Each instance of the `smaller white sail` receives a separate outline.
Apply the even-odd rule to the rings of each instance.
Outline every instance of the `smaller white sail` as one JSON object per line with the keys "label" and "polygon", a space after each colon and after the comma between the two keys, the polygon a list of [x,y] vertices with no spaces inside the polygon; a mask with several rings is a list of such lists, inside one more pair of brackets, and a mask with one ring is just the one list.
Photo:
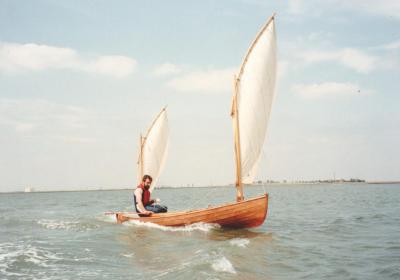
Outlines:
{"label": "smaller white sail", "polygon": [[153,179],[153,181],[150,190],[152,192],[157,183],[159,177],[163,169],[167,155],[168,146],[169,142],[169,129],[166,108],[164,108],[158,115],[150,127],[145,136],[141,138],[141,145],[139,148],[139,153],[138,170],[139,180],[140,182],[144,174],[150,175]]}

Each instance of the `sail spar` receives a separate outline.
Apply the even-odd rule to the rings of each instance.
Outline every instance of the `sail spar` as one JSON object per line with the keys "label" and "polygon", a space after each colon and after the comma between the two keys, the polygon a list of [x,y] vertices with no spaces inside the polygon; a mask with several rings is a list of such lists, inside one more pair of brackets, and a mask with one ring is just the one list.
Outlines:
{"label": "sail spar", "polygon": [[[275,33],[274,14],[267,22],[258,34],[248,51],[241,66],[240,70],[234,81],[234,91],[232,113],[234,128],[237,171],[237,180],[236,185],[241,187],[242,183],[248,184],[252,184],[257,171],[258,162],[265,138],[272,104],[275,92],[277,58],[276,37]],[[242,193],[238,194],[238,200],[243,199]]]}
{"label": "sail spar", "polygon": [[138,170],[139,182],[142,178],[145,174],[152,176],[153,180],[150,190],[152,192],[162,171],[167,156],[167,152],[169,140],[169,129],[166,108],[163,108],[151,125],[147,132],[145,136],[140,138],[140,147],[138,165]]}

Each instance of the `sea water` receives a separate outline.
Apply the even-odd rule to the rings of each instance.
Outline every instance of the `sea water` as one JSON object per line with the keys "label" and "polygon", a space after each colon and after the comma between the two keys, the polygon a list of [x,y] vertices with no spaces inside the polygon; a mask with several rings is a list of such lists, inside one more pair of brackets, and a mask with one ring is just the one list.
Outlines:
{"label": "sea water", "polygon": [[[130,222],[117,225],[114,217],[103,212],[117,210],[132,211],[132,190],[106,191],[26,193],[0,194],[0,279],[400,279],[400,185],[337,184],[315,185],[272,185],[245,188],[245,196],[250,197],[268,192],[270,196],[268,215],[264,224],[258,228],[237,230],[223,229],[216,225],[198,224],[176,228],[169,228],[156,225]],[[154,192],[171,211],[206,207],[235,200],[235,191],[233,187],[202,188],[159,189]]]}

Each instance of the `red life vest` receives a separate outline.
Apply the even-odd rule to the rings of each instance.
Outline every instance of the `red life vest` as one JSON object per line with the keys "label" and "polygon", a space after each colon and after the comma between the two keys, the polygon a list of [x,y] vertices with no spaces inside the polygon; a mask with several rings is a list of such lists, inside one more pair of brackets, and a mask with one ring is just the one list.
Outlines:
{"label": "red life vest", "polygon": [[142,183],[136,188],[141,188],[143,192],[142,193],[142,200],[143,206],[151,205],[150,204],[150,194],[151,194],[149,190],[144,187],[143,183]]}

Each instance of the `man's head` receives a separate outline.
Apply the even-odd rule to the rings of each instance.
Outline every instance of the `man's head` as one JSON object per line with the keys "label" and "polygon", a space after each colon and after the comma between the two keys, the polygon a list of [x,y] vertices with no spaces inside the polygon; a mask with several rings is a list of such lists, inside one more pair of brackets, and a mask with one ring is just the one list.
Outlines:
{"label": "man's head", "polygon": [[151,185],[152,181],[152,177],[149,175],[144,175],[142,179],[143,186],[147,189],[149,189]]}

